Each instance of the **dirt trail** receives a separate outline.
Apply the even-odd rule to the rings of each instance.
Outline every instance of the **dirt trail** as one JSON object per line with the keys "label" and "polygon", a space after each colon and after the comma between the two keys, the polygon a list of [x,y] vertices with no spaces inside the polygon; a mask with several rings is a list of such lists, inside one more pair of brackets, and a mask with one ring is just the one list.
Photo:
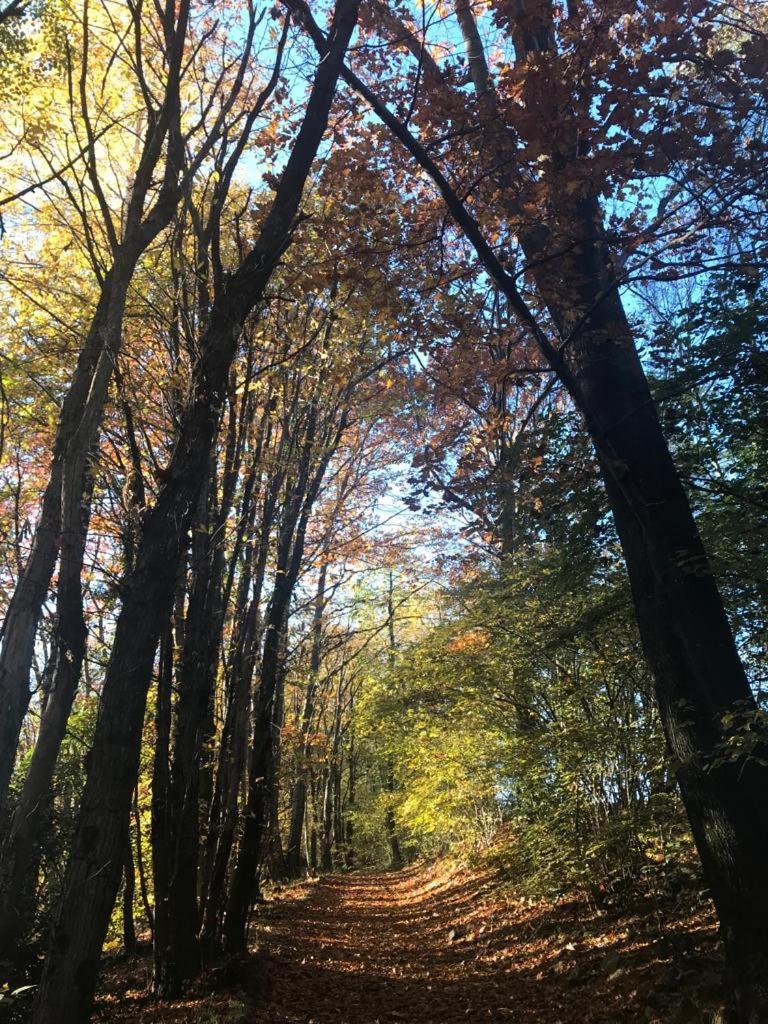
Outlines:
{"label": "dirt trail", "polygon": [[611,921],[577,904],[559,907],[502,899],[492,878],[448,876],[413,869],[396,873],[358,874],[327,878],[306,887],[300,899],[295,893],[279,894],[269,911],[265,937],[269,951],[269,1011],[253,1020],[281,1024],[402,1024],[514,1021],[523,1024],[585,1024],[591,1022],[703,1020],[686,991],[701,993],[702,978],[712,987],[712,929],[705,920],[689,921],[677,932],[673,927],[662,937],[655,922],[630,917]]}
{"label": "dirt trail", "polygon": [[462,894],[456,891],[437,905],[428,884],[415,872],[364,874],[327,878],[312,886],[306,900],[279,901],[275,924],[268,935],[270,955],[270,1001],[278,1013],[274,1021],[325,1024],[370,1024],[381,1022],[465,1021],[477,1018],[479,995],[487,1004],[489,992],[478,990],[489,982],[475,964],[470,970],[465,962],[466,952],[458,935],[452,936],[452,904],[461,901]]}
{"label": "dirt trail", "polygon": [[582,900],[556,904],[505,897],[497,876],[437,865],[389,873],[352,873],[277,890],[255,915],[256,950],[248,959],[210,966],[197,986],[177,1003],[156,1003],[148,995],[151,970],[150,958],[121,959],[107,970],[97,1020],[106,1024],[395,1024],[506,1024],[671,1024],[717,1020],[719,959],[715,951],[713,920],[705,908],[682,915],[667,907],[663,915],[649,902],[632,914],[601,911]]}

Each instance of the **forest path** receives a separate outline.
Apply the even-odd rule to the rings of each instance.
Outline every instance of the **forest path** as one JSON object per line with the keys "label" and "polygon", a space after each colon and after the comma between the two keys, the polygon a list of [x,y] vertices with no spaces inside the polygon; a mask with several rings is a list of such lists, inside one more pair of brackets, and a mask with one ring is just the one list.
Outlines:
{"label": "forest path", "polygon": [[[468,960],[468,942],[477,938],[468,929],[466,918],[471,886],[452,886],[447,890],[417,870],[409,868],[399,872],[365,873],[327,877],[303,888],[303,898],[280,894],[272,906],[266,938],[269,951],[270,1009],[276,1015],[269,1019],[282,1024],[375,1024],[434,1021],[450,1024],[467,1021],[516,1019],[508,978],[500,974],[498,962],[490,969],[484,958]],[[525,986],[525,979],[514,977],[514,987]]]}
{"label": "forest path", "polygon": [[501,885],[498,874],[439,864],[393,872],[354,872],[273,890],[254,916],[254,950],[248,958],[212,966],[179,1002],[155,1002],[150,996],[151,956],[119,958],[107,968],[96,1020],[100,1024],[467,1024],[700,1024],[717,1020],[719,962],[712,914],[704,904],[695,910],[669,905],[662,911],[652,899],[639,904],[634,911],[598,909],[583,899],[557,902],[518,899]]}
{"label": "forest path", "polygon": [[267,950],[268,1003],[247,1024],[448,1024],[514,1021],[518,1024],[569,1024],[703,1020],[692,1004],[713,981],[712,926],[707,916],[666,923],[665,935],[647,914],[616,916],[594,911],[580,901],[556,905],[504,897],[494,876],[437,867],[380,873],[356,872],[277,892],[265,911],[259,930]]}

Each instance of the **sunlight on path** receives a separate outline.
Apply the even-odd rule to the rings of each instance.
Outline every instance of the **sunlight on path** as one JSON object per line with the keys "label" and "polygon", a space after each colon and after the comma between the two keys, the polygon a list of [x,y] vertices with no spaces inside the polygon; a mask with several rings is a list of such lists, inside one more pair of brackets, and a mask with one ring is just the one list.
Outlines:
{"label": "sunlight on path", "polygon": [[102,1024],[458,1024],[462,1022],[506,1024],[695,1024],[719,1019],[701,1008],[715,1006],[719,955],[715,947],[715,921],[708,909],[680,916],[668,912],[662,931],[649,905],[614,912],[598,909],[584,900],[536,901],[515,897],[501,885],[497,874],[439,864],[395,872],[358,872],[276,889],[255,916],[253,956],[214,964],[178,1002],[156,1002],[150,997],[151,958],[139,956],[116,961],[107,973],[97,1021]]}
{"label": "sunlight on path", "polygon": [[[504,898],[492,876],[411,868],[400,872],[358,873],[332,877],[277,893],[265,910],[259,930],[267,945],[268,1002],[247,1024],[452,1024],[490,1021],[523,1024],[617,1024],[702,1019],[677,1016],[711,973],[712,920],[689,918],[674,938],[677,927],[671,921],[663,940],[647,915],[626,915],[612,920],[578,902],[551,904]],[[669,951],[676,940],[685,950],[685,983]],[[696,957],[692,957],[695,943],[701,944]]]}
{"label": "sunlight on path", "polygon": [[504,1019],[506,1006],[492,999],[491,978],[482,979],[483,991],[479,991],[479,972],[465,963],[466,953],[451,932],[456,929],[453,914],[462,894],[436,900],[433,888],[415,871],[357,875],[327,878],[312,886],[307,900],[283,900],[280,919],[269,940],[272,978],[271,1003],[283,1013],[274,1020],[327,1024],[438,1020],[448,1022],[478,1019]]}

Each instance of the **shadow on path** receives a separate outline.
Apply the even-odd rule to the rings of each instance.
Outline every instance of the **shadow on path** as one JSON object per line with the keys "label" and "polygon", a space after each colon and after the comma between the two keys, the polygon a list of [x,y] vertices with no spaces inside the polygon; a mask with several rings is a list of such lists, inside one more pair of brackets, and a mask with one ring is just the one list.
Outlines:
{"label": "shadow on path", "polygon": [[362,873],[332,877],[279,893],[257,926],[268,945],[269,1004],[252,1020],[283,1024],[402,1024],[515,1021],[524,1024],[594,1024],[711,1019],[703,1010],[716,999],[717,967],[711,922],[704,918],[659,932],[658,922],[639,916],[606,918],[578,903],[556,906],[501,899],[490,876],[442,876],[435,871],[412,868],[390,873]]}

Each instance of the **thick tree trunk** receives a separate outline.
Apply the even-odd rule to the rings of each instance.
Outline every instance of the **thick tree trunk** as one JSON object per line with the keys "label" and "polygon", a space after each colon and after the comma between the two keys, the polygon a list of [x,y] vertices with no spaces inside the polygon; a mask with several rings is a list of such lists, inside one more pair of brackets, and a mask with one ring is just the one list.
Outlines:
{"label": "thick tree trunk", "polygon": [[44,706],[40,729],[21,792],[0,855],[0,948],[12,949],[24,929],[36,880],[36,872],[29,867],[37,862],[36,854],[48,796],[51,792],[56,763],[77,688],[86,651],[86,626],[84,617],[81,578],[94,482],[93,473],[88,471],[85,455],[81,452],[77,459],[68,458],[67,471],[74,475],[69,498],[65,500],[65,527],[62,531],[57,601],[56,649],[54,678]]}
{"label": "thick tree trunk", "polygon": [[[615,282],[598,199],[591,194],[580,200],[552,181],[550,200],[558,228],[556,234],[546,223],[523,225],[519,237],[536,283],[563,340],[562,351],[546,353],[582,415],[596,449],[628,571],[644,651],[655,678],[658,703],[673,762],[703,867],[719,916],[739,1021],[752,1024],[768,1019],[768,804],[768,766],[764,755],[737,762],[729,757],[724,716],[734,712],[754,713],[756,706],[689,502],[667,444]],[[471,9],[457,5],[478,97],[489,96],[495,115],[495,100]],[[520,27],[512,33],[518,60],[554,47],[546,3],[540,21],[520,15]],[[554,174],[575,158],[575,133],[566,119],[551,140]],[[506,294],[515,299],[508,282],[483,260]]]}
{"label": "thick tree trunk", "polygon": [[731,760],[723,717],[732,712],[753,712],[755,704],[720,596],[678,473],[672,461],[624,313],[617,297],[604,301],[566,355],[578,388],[578,398],[588,419],[628,570],[643,648],[654,675],[660,712],[684,802],[720,921],[740,1019],[751,1024],[768,1019],[768,858],[768,768],[757,759]]}
{"label": "thick tree trunk", "polygon": [[[520,235],[538,287],[566,344],[553,363],[583,418],[595,448],[626,564],[643,648],[655,680],[657,699],[671,756],[704,871],[718,913],[739,1021],[751,1024],[768,1019],[768,831],[768,766],[763,755],[736,761],[730,756],[725,715],[754,713],[756,705],[687,496],[667,444],[628,320],[609,270],[611,263],[597,198],[591,197],[563,207],[562,196],[558,221],[567,233],[555,240],[542,225]],[[560,252],[556,260],[545,259],[550,252]]]}
{"label": "thick tree trunk", "polygon": [[[365,98],[435,182],[452,214],[475,249],[484,268],[537,339],[546,358],[568,390],[596,448],[628,570],[644,650],[656,682],[659,705],[682,794],[705,873],[720,918],[738,1018],[744,1024],[768,1020],[768,805],[768,768],[764,754],[739,764],[729,760],[723,716],[735,712],[754,713],[755,703],[690,506],[668,448],[614,280],[597,198],[577,199],[553,179],[549,197],[558,234],[519,209],[514,192],[503,201],[517,230],[531,273],[564,343],[559,350],[546,338],[521,299],[515,280],[505,271],[478,225],[424,148],[357,77],[345,69],[344,76]],[[470,72],[489,124],[488,145],[496,161],[502,193],[508,187],[516,153],[498,138],[505,120],[499,114],[470,5],[460,3],[456,11],[467,45]],[[513,40],[519,61],[553,46],[547,20],[524,16]],[[564,158],[575,159],[575,132],[566,120],[551,137],[554,168],[562,170]],[[318,29],[304,13],[315,41]]]}
{"label": "thick tree trunk", "polygon": [[215,302],[195,370],[190,404],[182,416],[179,436],[156,505],[148,515],[137,553],[135,569],[126,588],[104,683],[89,772],[81,804],[71,857],[64,878],[64,893],[39,989],[33,1017],[34,1024],[79,1024],[90,1016],[100,956],[120,877],[122,843],[138,769],[143,720],[159,634],[170,615],[175,581],[167,566],[178,566],[216,433],[229,373],[243,321],[260,300],[278,261],[289,244],[306,179],[324,133],[341,65],[357,16],[357,0],[340,0],[335,12],[327,53],[318,65],[305,116],[255,246],[238,269],[227,280]]}
{"label": "thick tree trunk", "polygon": [[[672,458],[622,304],[606,269],[610,264],[597,202],[591,199],[562,213],[564,222],[572,224],[571,251],[534,273],[541,293],[567,342],[554,365],[584,419],[596,451],[627,567],[644,652],[654,676],[660,712],[681,791],[707,881],[719,915],[739,1020],[751,1024],[768,1019],[768,811],[768,767],[755,758],[737,763],[730,759],[724,715],[735,712],[754,712],[756,706],[688,499]],[[542,257],[531,237],[521,236],[530,259]]]}

